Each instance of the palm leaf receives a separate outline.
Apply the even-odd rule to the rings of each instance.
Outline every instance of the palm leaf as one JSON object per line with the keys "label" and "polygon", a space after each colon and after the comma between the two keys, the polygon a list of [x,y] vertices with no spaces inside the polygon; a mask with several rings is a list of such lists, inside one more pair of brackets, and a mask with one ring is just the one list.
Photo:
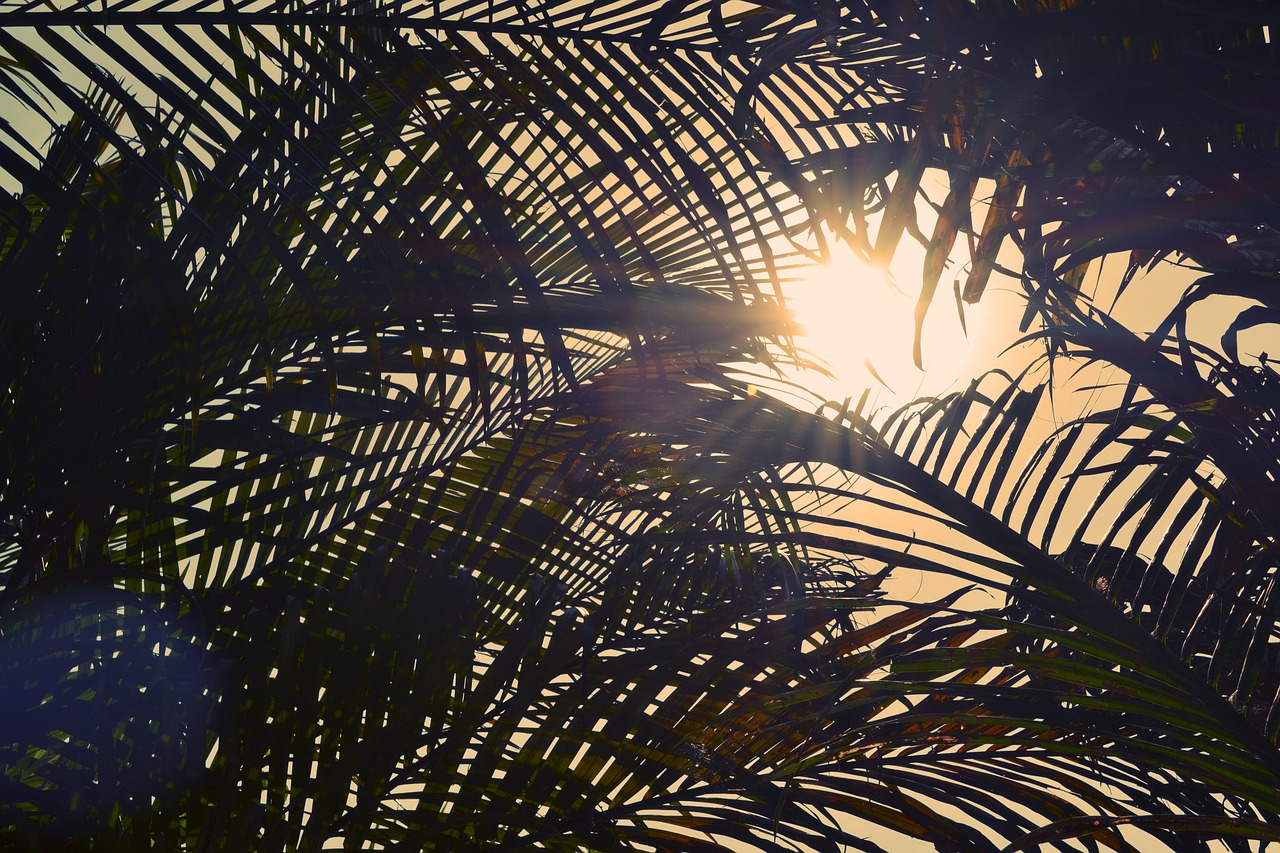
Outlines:
{"label": "palm leaf", "polygon": [[[707,849],[726,840],[759,848],[878,849],[859,835],[872,824],[949,849],[996,849],[1093,835],[1115,849],[1135,849],[1119,827],[1139,825],[1170,847],[1178,830],[1265,839],[1279,811],[1269,543],[1273,537],[1272,377],[1195,345],[1177,319],[1145,342],[1090,312],[1074,278],[1095,257],[1161,245],[1230,271],[1266,265],[1274,242],[1233,201],[1243,185],[1265,214],[1270,115],[1250,111],[1245,142],[1233,98],[1270,82],[1272,49],[1256,20],[1187,13],[1135,44],[1092,38],[1117,15],[1092,4],[916,6],[726,10],[683,4],[404,4],[374,8],[109,3],[3,12],[0,83],[55,135],[46,149],[6,147],[3,166],[18,195],[4,206],[4,528],[3,693],[22,722],[3,743],[12,843],[292,849],[349,846]],[[799,236],[822,225],[882,257],[914,226],[919,180],[930,166],[948,169],[955,194],[935,232],[928,276],[935,286],[979,181],[1003,181],[993,225],[971,235],[974,295],[1005,231],[1017,232],[1057,350],[1120,366],[1134,383],[1114,409],[1072,422],[1045,445],[1030,429],[1056,385],[994,376],[870,424],[860,411],[819,419],[767,396],[760,373],[786,354],[774,301],[783,271],[806,256]],[[1195,120],[1152,139],[1159,101],[1134,119],[1096,83],[1163,50],[1205,82]],[[916,573],[947,579],[948,590],[906,602],[892,589]],[[1202,153],[1240,142],[1264,153],[1226,172]],[[1130,213],[1170,221],[1152,234],[1114,227]],[[1257,60],[1226,83],[1217,49]],[[1133,73],[1128,95],[1151,95],[1151,74]],[[1076,517],[1070,497],[1088,488],[1094,506]],[[1044,80],[1020,87],[1018,75],[1038,63]]]}

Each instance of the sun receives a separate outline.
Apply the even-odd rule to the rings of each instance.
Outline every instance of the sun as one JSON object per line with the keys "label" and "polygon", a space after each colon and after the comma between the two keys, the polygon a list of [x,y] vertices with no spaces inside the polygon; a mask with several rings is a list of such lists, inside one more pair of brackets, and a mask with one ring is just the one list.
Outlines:
{"label": "sun", "polygon": [[787,288],[788,303],[802,331],[797,343],[807,356],[815,360],[843,385],[872,387],[883,384],[894,394],[909,393],[910,389],[897,387],[904,380],[910,383],[911,377],[902,373],[902,361],[911,364],[912,321],[913,300],[889,282],[883,274],[869,266],[845,243],[833,243],[828,263],[814,265]]}
{"label": "sun", "polygon": [[[801,350],[833,375],[833,380],[848,396],[868,387],[882,396],[901,398],[903,402],[920,395],[937,393],[964,377],[969,363],[969,343],[964,328],[945,295],[933,305],[925,323],[923,372],[913,362],[914,315],[924,255],[906,246],[887,273],[867,265],[846,243],[832,241],[827,264],[815,264],[785,288],[788,305],[803,333],[796,340]],[[901,287],[897,282],[912,282],[916,287]]]}

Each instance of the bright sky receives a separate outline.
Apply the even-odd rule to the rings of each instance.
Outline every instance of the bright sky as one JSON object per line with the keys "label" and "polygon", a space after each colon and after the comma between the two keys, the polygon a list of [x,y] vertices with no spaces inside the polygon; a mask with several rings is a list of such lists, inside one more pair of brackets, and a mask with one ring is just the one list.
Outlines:
{"label": "bright sky", "polygon": [[830,264],[817,266],[784,288],[791,309],[807,333],[796,341],[801,348],[825,364],[835,378],[823,381],[816,373],[806,373],[801,380],[830,399],[857,398],[869,387],[874,408],[894,408],[920,396],[934,396],[963,387],[972,376],[994,366],[1001,351],[1017,340],[1023,300],[1004,283],[993,277],[992,288],[978,305],[965,305],[963,325],[954,295],[954,279],[963,272],[954,267],[944,271],[923,329],[923,371],[915,367],[912,356],[914,308],[921,286],[924,250],[908,238],[901,245],[887,274],[864,263],[848,245],[832,241]]}

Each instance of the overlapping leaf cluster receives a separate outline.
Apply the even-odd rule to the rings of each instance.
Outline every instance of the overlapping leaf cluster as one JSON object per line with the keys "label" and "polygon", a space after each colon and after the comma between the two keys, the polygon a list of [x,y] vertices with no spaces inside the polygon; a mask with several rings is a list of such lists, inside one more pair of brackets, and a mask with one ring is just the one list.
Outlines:
{"label": "overlapping leaf cluster", "polygon": [[[1132,849],[1131,823],[1176,850],[1276,836],[1280,771],[1274,645],[1275,373],[1240,362],[1234,334],[1271,319],[1273,116],[1237,113],[1236,100],[1274,77],[1274,50],[1256,15],[1170,10],[1168,28],[1135,42],[1124,17],[1095,4],[831,4],[734,9],[713,4],[393,4],[381,7],[117,3],[38,6],[0,13],[0,84],[13,111],[0,157],[14,196],[3,201],[3,562],[0,643],[5,844],[99,849],[319,849],[329,843],[401,849],[880,849],[872,825],[955,851],[1077,844]],[[850,405],[811,415],[783,402],[770,365],[789,358],[777,290],[820,224],[883,261],[912,232],[920,181],[936,166],[951,177],[926,260],[925,305],[960,234],[972,243],[967,297],[979,296],[1009,232],[1024,250],[1024,278],[1054,351],[1113,364],[1133,380],[1112,410],[1088,414],[1045,441],[1034,429],[1050,380],[992,374],[959,393],[877,419]],[[1083,265],[1128,250],[1130,270],[1175,251],[1213,271],[1151,337],[1136,338],[1082,298]],[[1136,111],[1095,85],[1115,77],[1144,96],[1167,91],[1149,72],[1168,66],[1203,84],[1203,103],[1180,124],[1151,96]],[[1187,337],[1184,314],[1215,292],[1260,299],[1217,351]],[[971,200],[985,179],[996,183],[983,228],[970,222]],[[947,590],[907,599],[914,576],[950,578]]]}
{"label": "overlapping leaf cluster", "polygon": [[[908,231],[928,249],[917,319],[919,329],[960,234],[967,238],[964,269],[955,278],[957,301],[978,302],[995,270],[1001,245],[1011,239],[1025,259],[1020,271],[1035,303],[1077,296],[1092,263],[1119,254],[1127,268],[1125,279],[1169,256],[1186,258],[1209,270],[1243,276],[1236,289],[1267,299],[1280,250],[1275,231],[1280,120],[1268,104],[1277,83],[1274,12],[1261,3],[1226,4],[1063,2],[998,2],[885,3],[855,2],[807,12],[807,5],[772,4],[779,32],[752,54],[752,71],[736,105],[741,119],[758,127],[761,159],[841,226],[852,222],[852,238],[869,257],[885,264]],[[946,185],[931,234],[920,232],[916,209],[926,169],[945,173]],[[840,84],[810,88],[811,99],[793,96],[819,74]],[[989,194],[979,219],[972,214],[979,185]],[[765,134],[786,127],[785,144],[773,146]],[[884,214],[873,234],[864,217],[879,210]]]}

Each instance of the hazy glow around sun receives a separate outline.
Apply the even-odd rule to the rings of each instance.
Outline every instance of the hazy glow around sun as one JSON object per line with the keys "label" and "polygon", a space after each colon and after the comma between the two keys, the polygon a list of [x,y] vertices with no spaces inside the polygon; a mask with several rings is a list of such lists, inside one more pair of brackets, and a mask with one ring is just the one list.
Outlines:
{"label": "hazy glow around sun", "polygon": [[[788,305],[804,332],[796,341],[807,356],[823,363],[844,395],[857,395],[868,386],[883,400],[893,396],[904,402],[919,395],[938,393],[970,377],[969,343],[956,311],[946,274],[924,325],[924,372],[914,366],[912,355],[914,329],[913,314],[920,286],[923,251],[903,244],[888,275],[866,264],[846,243],[832,241],[828,265],[816,264],[785,289]],[[972,316],[967,318],[970,336],[974,332]]]}

